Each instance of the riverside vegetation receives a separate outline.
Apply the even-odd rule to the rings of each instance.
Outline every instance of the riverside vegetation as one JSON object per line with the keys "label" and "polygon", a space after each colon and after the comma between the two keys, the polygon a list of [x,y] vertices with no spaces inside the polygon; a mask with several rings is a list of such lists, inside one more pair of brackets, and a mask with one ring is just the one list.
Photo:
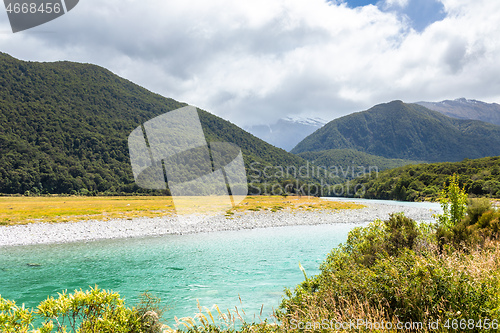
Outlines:
{"label": "riverside vegetation", "polygon": [[[488,199],[468,199],[464,189],[459,186],[458,177],[453,174],[439,199],[443,207],[443,214],[436,217],[436,223],[418,223],[400,214],[394,214],[386,221],[377,220],[365,227],[356,228],[351,231],[346,242],[334,249],[320,267],[320,274],[309,278],[304,270],[305,281],[293,289],[286,289],[284,299],[275,314],[276,322],[262,321],[258,323],[246,323],[236,308],[236,313],[223,313],[216,306],[214,310],[200,308],[200,313],[192,318],[176,318],[177,329],[155,326],[154,330],[147,330],[140,326],[146,312],[156,318],[149,310],[138,316],[136,308],[124,308],[117,295],[112,297],[116,305],[110,306],[104,298],[98,301],[103,303],[98,317],[94,311],[87,325],[80,328],[82,332],[98,332],[89,328],[101,323],[107,323],[99,332],[156,332],[182,330],[192,332],[282,332],[293,331],[314,332],[329,331],[335,324],[361,320],[364,324],[336,331],[370,331],[376,323],[382,323],[393,332],[400,323],[407,331],[438,332],[454,331],[487,332],[497,329],[500,315],[500,211],[492,208]],[[0,329],[4,332],[28,332],[32,312],[5,300],[0,300]],[[46,325],[54,325],[61,314],[52,312],[58,301],[53,300],[41,305],[35,312],[47,320]],[[87,306],[85,302],[78,303],[73,296],[63,295],[65,302]],[[47,327],[42,328],[39,332],[54,332]],[[84,294],[91,295],[98,292],[94,289]],[[429,323],[438,323],[438,327],[429,327]],[[72,315],[76,308],[72,308],[66,315]],[[237,320],[241,321],[239,328],[234,328]]]}
{"label": "riverside vegetation", "polygon": [[437,200],[444,184],[448,184],[450,175],[456,173],[460,184],[470,197],[479,197],[500,198],[500,156],[477,159],[466,159],[460,162],[448,162],[427,164],[409,165],[389,170],[385,170],[375,175],[368,175],[356,179],[345,185],[350,188],[346,193],[355,193],[354,189],[363,189],[353,196],[371,199],[379,199],[408,201]]}
{"label": "riverside vegetation", "polygon": [[[126,307],[119,294],[112,291],[101,290],[97,286],[87,291],[76,291],[70,295],[65,292],[60,293],[57,298],[50,297],[40,303],[36,310],[23,308],[17,305],[12,301],[6,300],[0,297],[0,331],[4,333],[25,333],[29,332],[38,333],[61,332],[138,332],[159,332],[163,326],[159,319],[164,311],[161,307],[159,299],[147,293],[141,295],[140,302],[134,307]],[[35,329],[33,323],[35,315],[39,316],[43,322],[40,328]]]}

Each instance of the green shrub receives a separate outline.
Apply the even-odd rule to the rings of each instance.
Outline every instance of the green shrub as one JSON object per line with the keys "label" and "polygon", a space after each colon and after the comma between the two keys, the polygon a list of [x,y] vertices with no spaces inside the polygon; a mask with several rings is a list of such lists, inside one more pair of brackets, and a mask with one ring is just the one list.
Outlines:
{"label": "green shrub", "polygon": [[441,226],[437,226],[436,233],[439,247],[442,251],[445,246],[452,250],[456,250],[467,251],[477,246],[483,246],[489,240],[494,240],[499,238],[500,234],[500,211],[492,208],[489,199],[472,199],[468,201],[467,212],[467,216],[451,228],[445,228]]}
{"label": "green shrub", "polygon": [[33,314],[32,310],[25,309],[24,306],[20,307],[13,301],[8,300],[4,299],[0,295],[0,332],[7,333],[27,332],[33,320]]}
{"label": "green shrub", "polygon": [[120,298],[119,294],[109,291],[101,290],[97,287],[87,291],[76,291],[72,294],[62,293],[56,298],[50,297],[40,303],[37,309],[37,313],[44,319],[46,324],[53,326],[59,331],[82,332],[140,332],[141,326],[137,312],[124,306],[124,301]]}
{"label": "green shrub", "polygon": [[357,262],[367,266],[372,265],[376,259],[389,255],[395,255],[401,250],[405,248],[412,249],[419,234],[417,224],[415,221],[405,216],[400,212],[395,214],[391,214],[389,219],[385,221],[377,220],[365,227],[355,228],[349,233],[348,238],[343,248],[355,258]]}
{"label": "green shrub", "polygon": [[374,277],[371,286],[371,300],[382,299],[386,301],[388,306],[388,313],[395,316],[404,322],[425,322],[439,318],[465,318],[478,320],[484,318],[490,318],[491,313],[485,305],[492,301],[498,306],[498,282],[483,276],[479,278],[475,278],[472,272],[467,269],[463,269],[459,266],[466,264],[470,265],[472,257],[461,258],[457,256],[442,257],[436,256],[422,256],[410,250],[406,250],[396,257],[389,257],[376,263],[372,269]]}
{"label": "green shrub", "polygon": [[470,199],[468,200],[467,209],[467,223],[470,225],[476,224],[481,216],[481,215],[492,208],[490,200],[486,198],[473,198],[475,199]]}
{"label": "green shrub", "polygon": [[[102,290],[96,287],[86,291],[76,291],[70,295],[65,292],[59,293],[58,298],[50,297],[40,303],[36,310],[28,309],[18,306],[12,301],[5,300],[0,297],[0,332],[5,333],[31,332],[38,333],[63,332],[94,333],[161,333],[163,326],[160,322],[161,311],[157,312],[159,300],[148,294],[141,296],[141,302],[137,308],[127,308],[118,293]],[[33,322],[36,315],[43,320],[42,327],[35,328]]]}
{"label": "green shrub", "polygon": [[[292,328],[294,322],[320,322],[324,320],[338,322],[361,319],[373,322],[426,322],[439,320],[442,325],[449,319],[473,319],[477,322],[481,319],[497,319],[500,314],[500,244],[484,240],[482,248],[468,247],[466,252],[457,251],[440,253],[437,246],[436,229],[427,224],[418,224],[401,214],[393,214],[387,222],[378,220],[363,228],[356,228],[350,232],[346,243],[333,250],[321,266],[319,275],[309,278],[294,289],[285,291],[285,296],[276,315],[281,320],[283,331]],[[482,226],[492,233],[500,227],[500,213],[488,211],[480,216],[475,226]],[[454,227],[446,230],[453,234],[465,219]],[[440,331],[448,331],[442,326]]]}
{"label": "green shrub", "polygon": [[476,225],[473,225],[471,229],[472,229],[475,234],[482,240],[489,239],[498,239],[500,235],[500,211],[496,210],[489,210],[481,215]]}

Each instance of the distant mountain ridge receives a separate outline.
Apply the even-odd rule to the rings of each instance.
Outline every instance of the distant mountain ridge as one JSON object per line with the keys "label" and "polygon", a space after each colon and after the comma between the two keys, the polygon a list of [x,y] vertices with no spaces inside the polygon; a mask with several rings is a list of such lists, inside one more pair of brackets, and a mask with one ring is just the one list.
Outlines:
{"label": "distant mountain ridge", "polygon": [[446,100],[439,102],[419,102],[415,103],[432,110],[437,111],[447,116],[462,119],[467,119],[478,120],[491,123],[500,126],[500,104],[494,103],[487,103],[471,99],[460,98],[453,100]]}
{"label": "distant mountain ridge", "polygon": [[304,139],[291,151],[296,154],[311,151],[320,151],[334,149],[352,149],[374,155],[391,158],[432,162],[459,161],[465,158],[477,158],[500,155],[500,126],[475,120],[464,120],[452,118],[417,104],[407,104],[400,101],[393,102],[377,105],[365,111],[355,113],[333,120]]}
{"label": "distant mountain ridge", "polygon": [[[71,62],[40,63],[20,61],[4,53],[0,53],[0,193],[12,194],[29,192],[34,193],[134,193],[141,190],[135,184],[129,159],[128,136],[136,128],[145,122],[165,113],[187,105],[153,93],[98,66]],[[207,142],[230,142],[241,148],[246,166],[253,165],[253,169],[261,169],[268,165],[299,166],[306,164],[304,159],[274,147],[250,134],[233,124],[203,110],[198,111]]]}
{"label": "distant mountain ridge", "polygon": [[278,120],[276,123],[267,125],[258,125],[245,127],[246,130],[261,139],[275,146],[283,149],[289,151],[297,145],[302,140],[307,136],[323,126],[328,122],[319,118],[287,117]]}

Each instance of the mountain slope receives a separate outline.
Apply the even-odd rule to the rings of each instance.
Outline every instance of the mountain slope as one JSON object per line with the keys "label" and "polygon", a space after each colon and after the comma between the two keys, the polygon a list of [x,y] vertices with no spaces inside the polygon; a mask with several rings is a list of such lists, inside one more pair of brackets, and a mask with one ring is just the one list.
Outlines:
{"label": "mountain slope", "polygon": [[487,103],[475,100],[471,100],[463,98],[452,100],[447,100],[439,102],[419,102],[415,103],[432,110],[436,111],[453,118],[478,120],[491,123],[500,126],[500,105],[496,103]]}
{"label": "mountain slope", "polygon": [[289,151],[296,146],[299,142],[319,128],[325,125],[327,122],[321,119],[302,119],[284,118],[273,124],[252,126],[244,128],[249,132],[261,139],[275,146]]}
{"label": "mountain slope", "polygon": [[[98,66],[68,62],[40,63],[20,61],[0,52],[0,193],[23,193],[27,191],[47,193],[105,192],[114,193],[141,191],[134,182],[128,154],[128,136],[136,127],[157,116],[186,105],[150,92]],[[254,169],[268,165],[301,165],[305,163],[303,159],[270,145],[228,122],[200,109],[199,114],[208,141],[225,141],[234,143],[242,149],[246,165],[255,161]]]}
{"label": "mountain slope", "polygon": [[382,171],[388,169],[396,168],[410,164],[415,164],[419,162],[399,159],[390,159],[365,153],[350,149],[333,149],[315,152],[306,152],[300,153],[297,155],[320,167],[324,167],[329,170],[335,169],[336,168],[341,170],[340,175],[346,174],[344,178],[351,179],[357,176],[356,174],[363,168],[366,170],[375,170]]}
{"label": "mountain slope", "polygon": [[382,157],[433,162],[446,161],[457,161],[467,158],[477,158],[500,155],[500,126],[473,120],[463,120],[451,118],[416,104],[406,104],[400,101],[394,101],[389,103],[377,105],[366,111],[355,113],[332,121],[306,138],[291,151],[296,154],[308,151],[319,151],[333,149],[352,149]]}

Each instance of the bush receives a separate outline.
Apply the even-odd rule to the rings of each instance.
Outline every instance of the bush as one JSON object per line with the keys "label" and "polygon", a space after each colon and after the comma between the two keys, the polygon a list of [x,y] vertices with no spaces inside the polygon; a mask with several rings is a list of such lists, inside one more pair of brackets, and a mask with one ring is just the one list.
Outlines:
{"label": "bush", "polygon": [[0,332],[6,333],[27,332],[33,319],[33,311],[17,306],[15,302],[9,300],[3,299],[0,295]]}
{"label": "bush", "polygon": [[499,239],[500,233],[500,211],[493,209],[489,200],[484,198],[480,199],[470,199],[468,202],[466,217],[450,228],[445,228],[441,226],[437,226],[436,235],[440,249],[442,252],[445,246],[452,250],[467,251],[478,246],[481,247],[489,240],[494,240]]}
{"label": "bush", "polygon": [[484,213],[492,208],[490,200],[486,198],[477,198],[473,199],[469,199],[468,201],[467,210],[467,221],[468,225],[472,225],[478,222],[479,219],[483,213]]}
{"label": "bush", "polygon": [[[97,286],[87,291],[76,291],[72,294],[60,293],[57,298],[50,297],[40,303],[36,310],[19,307],[12,301],[5,300],[0,297],[0,332],[5,333],[31,332],[38,333],[63,332],[96,333],[160,333],[163,326],[159,321],[160,316],[156,311],[159,300],[146,293],[146,301],[142,301],[139,308],[127,308],[117,292],[101,290]],[[36,329],[33,323],[35,316],[39,316],[43,322],[42,327]]]}
{"label": "bush", "polygon": [[[488,241],[486,231],[491,235],[498,232],[500,213],[485,211],[474,225],[482,230],[484,236],[481,249],[470,245],[465,253],[460,251],[439,253],[435,228],[425,224],[419,224],[401,214],[393,214],[388,221],[376,221],[363,228],[356,228],[350,232],[346,243],[333,250],[321,266],[319,275],[308,279],[293,290],[286,290],[286,296],[277,312],[284,331],[291,329],[298,322],[312,322],[320,323],[324,320],[336,322],[348,322],[359,319],[369,322],[389,322],[395,324],[401,322],[426,323],[439,320],[441,324],[439,331],[447,331],[442,325],[449,319],[481,320],[498,318],[500,314],[500,243]],[[455,235],[457,227],[463,225],[464,219],[454,227],[446,230]],[[470,206],[470,212],[476,211],[477,206]],[[370,331],[366,326],[357,331]],[[431,331],[425,327],[420,331]],[[312,329],[307,331],[320,331]]]}
{"label": "bush", "polygon": [[476,239],[479,238],[481,242],[483,242],[488,239],[498,240],[500,233],[500,211],[496,210],[489,210],[481,215],[477,223],[471,227],[472,231],[474,234]]}
{"label": "bush", "polygon": [[136,305],[135,310],[141,326],[141,332],[148,333],[153,333],[162,332],[162,328],[165,326],[161,323],[161,319],[166,310],[165,306],[161,306],[161,299],[147,292],[145,292],[139,296],[139,303]]}
{"label": "bush", "polygon": [[366,227],[353,229],[349,234],[344,249],[354,257],[358,263],[368,266],[372,265],[376,259],[381,257],[395,255],[400,251],[405,248],[413,249],[417,238],[419,234],[416,222],[400,213],[391,214],[389,219],[385,221],[377,220]]}

